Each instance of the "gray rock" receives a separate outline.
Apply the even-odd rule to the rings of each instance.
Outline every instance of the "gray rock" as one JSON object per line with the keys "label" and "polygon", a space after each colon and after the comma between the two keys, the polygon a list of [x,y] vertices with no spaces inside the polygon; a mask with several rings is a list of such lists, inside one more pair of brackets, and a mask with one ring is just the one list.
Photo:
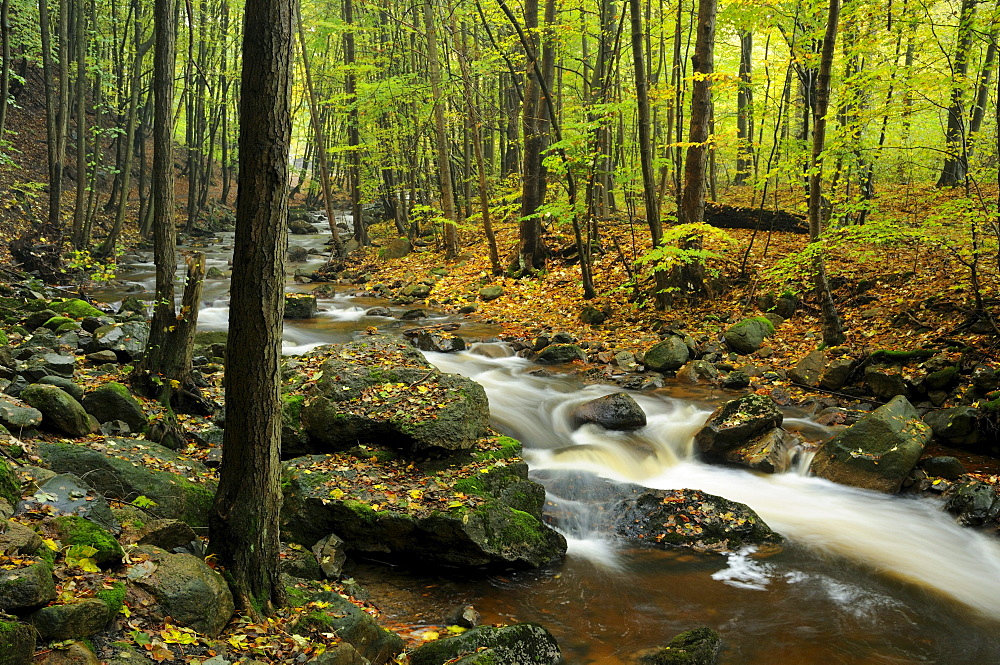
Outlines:
{"label": "gray rock", "polygon": [[285,294],[285,304],[284,319],[307,319],[314,318],[318,310],[317,299],[314,294],[294,293]]}
{"label": "gray rock", "polygon": [[379,257],[386,259],[398,259],[407,256],[413,249],[410,241],[406,238],[398,238],[389,242],[386,247],[379,252]]}
{"label": "gray rock", "polygon": [[111,619],[109,607],[104,601],[97,598],[92,598],[68,604],[53,605],[43,608],[33,614],[30,619],[42,639],[56,641],[87,638],[103,630]]}
{"label": "gray rock", "polygon": [[931,428],[926,425],[904,396],[897,396],[822,446],[814,458],[811,469],[814,474],[835,482],[890,493],[898,492],[903,482],[915,466],[932,435]]}
{"label": "gray rock", "polygon": [[24,429],[33,429],[42,423],[42,414],[39,410],[16,398],[5,395],[0,395],[0,424],[15,433],[19,432]]}
{"label": "gray rock", "polygon": [[963,464],[957,458],[949,456],[935,456],[921,461],[920,466],[929,476],[934,476],[943,478],[947,480],[956,480],[967,472]]}
{"label": "gray rock", "polygon": [[725,461],[727,452],[733,448],[747,443],[781,425],[784,416],[771,398],[754,394],[749,394],[721,405],[709,417],[704,427],[695,436],[695,444],[707,460]]}
{"label": "gray rock", "polygon": [[43,482],[35,493],[19,503],[15,514],[39,513],[54,516],[75,515],[86,519],[110,531],[117,531],[119,527],[104,496],[72,473],[66,472],[54,476]]}
{"label": "gray rock", "polygon": [[865,368],[864,377],[865,384],[870,392],[879,400],[888,401],[897,396],[907,396],[910,391],[906,380],[900,372],[899,368],[889,368],[872,365]]}
{"label": "gray rock", "polygon": [[690,359],[690,349],[681,336],[671,335],[664,340],[654,345],[645,352],[643,362],[646,367],[654,371],[674,371],[681,368]]}
{"label": "gray rock", "polygon": [[76,383],[72,379],[62,376],[51,375],[43,377],[36,382],[38,383],[57,386],[66,392],[72,397],[78,401],[82,399],[84,392],[83,387]]}
{"label": "gray rock", "polygon": [[590,325],[598,325],[603,323],[609,318],[609,310],[602,310],[588,305],[581,310],[580,319],[582,323]]}
{"label": "gray rock", "polygon": [[95,364],[118,363],[118,358],[116,352],[109,350],[102,350],[87,354],[85,357],[88,361]]}
{"label": "gray rock", "polygon": [[417,647],[410,652],[410,665],[440,665],[445,662],[482,665],[489,663],[516,665],[555,665],[562,662],[562,654],[557,642],[547,629],[535,623],[521,623],[497,628],[484,626],[477,627],[456,636],[437,640]]}
{"label": "gray rock", "polygon": [[16,370],[30,382],[36,382],[47,376],[72,377],[75,369],[75,357],[51,352],[33,355],[25,361],[16,363]]}
{"label": "gray rock", "polygon": [[826,390],[837,391],[844,387],[847,383],[849,379],[855,363],[853,359],[847,356],[843,356],[831,360],[826,367],[821,377],[819,385]]}
{"label": "gray rock", "polygon": [[755,437],[730,449],[724,453],[723,457],[726,462],[737,466],[741,466],[765,473],[783,473],[791,467],[795,460],[795,451],[801,444],[801,440],[790,433],[778,427]]}
{"label": "gray rock", "polygon": [[788,378],[798,384],[811,387],[817,387],[824,374],[827,364],[827,360],[825,352],[821,350],[816,350],[811,352],[801,359],[796,364],[788,373]]}
{"label": "gray rock", "polygon": [[35,562],[25,566],[11,570],[0,570],[0,611],[9,613],[13,610],[23,610],[44,605],[56,598],[56,591],[51,568],[49,564],[37,559]]}
{"label": "gray rock", "polygon": [[949,490],[945,510],[957,515],[959,522],[965,526],[980,526],[995,521],[1000,514],[1000,504],[995,487],[986,483],[972,480],[955,486]]}
{"label": "gray rock", "polygon": [[733,370],[726,375],[723,379],[721,385],[724,388],[732,390],[739,390],[748,387],[750,384],[750,377],[745,371],[739,370]]}
{"label": "gray rock", "polygon": [[41,412],[43,417],[42,425],[66,434],[72,437],[84,437],[93,431],[92,425],[82,405],[63,390],[54,385],[32,384],[22,391],[20,398]]}
{"label": "gray rock", "polygon": [[293,235],[312,235],[319,232],[315,226],[303,220],[291,220],[288,224],[289,233]]}
{"label": "gray rock", "polygon": [[[168,449],[145,440],[107,439],[103,445],[103,452],[81,445],[48,442],[39,444],[39,456],[51,469],[61,472],[74,471],[85,475],[89,483],[103,495],[116,498],[127,503],[140,496],[145,496],[156,504],[148,509],[159,518],[179,519],[194,527],[207,526],[207,519],[214,497],[216,486],[213,481],[191,482],[188,477],[206,478],[208,469],[199,462],[181,457]],[[146,468],[146,459],[150,457],[169,464],[185,474]]]}
{"label": "gray rock", "polygon": [[102,327],[93,332],[93,343],[87,352],[107,350],[114,351],[120,361],[128,362],[139,359],[144,354],[149,334],[149,324],[143,321],[127,321]]}
{"label": "gray rock", "polygon": [[462,337],[455,335],[433,331],[422,331],[412,338],[414,346],[423,351],[446,353],[461,351],[466,349],[466,342]]}
{"label": "gray rock", "polygon": [[719,377],[719,370],[711,363],[704,360],[692,360],[682,367],[677,373],[677,378],[684,381],[694,384],[704,381],[711,382],[716,382]]}
{"label": "gray rock", "polygon": [[958,446],[968,446],[977,443],[979,439],[979,429],[978,425],[980,414],[978,409],[968,406],[961,406],[931,411],[924,415],[923,421],[931,427],[935,437],[949,445]]}
{"label": "gray rock", "polygon": [[324,470],[324,456],[311,456],[288,461],[282,482],[286,497],[282,510],[283,532],[287,540],[311,547],[323,537],[335,532],[344,541],[349,554],[374,557],[416,567],[503,568],[523,568],[536,567],[561,558],[565,552],[565,539],[542,521],[541,511],[545,497],[544,488],[527,479],[527,465],[519,461],[508,461],[503,465],[489,467],[489,473],[476,475],[477,494],[481,503],[474,509],[463,507],[441,510],[427,516],[414,516],[405,511],[373,510],[364,504],[346,499],[334,499],[324,484],[352,477],[350,470]]}
{"label": "gray rock", "polygon": [[[107,665],[155,665],[154,661],[146,657],[140,650],[129,644],[122,642],[114,642],[109,646],[113,651],[112,655],[107,659]],[[216,662],[209,665],[218,665]],[[208,659],[202,663],[208,663]]]}
{"label": "gray rock", "polygon": [[154,546],[168,551],[187,546],[193,541],[197,540],[197,536],[188,524],[179,520],[171,519],[159,519],[146,523],[139,536],[137,544]]}
{"label": "gray rock", "polygon": [[407,285],[400,291],[400,295],[404,297],[419,299],[426,298],[431,293],[431,286],[421,283]]}
{"label": "gray rock", "polygon": [[392,315],[391,310],[385,307],[374,307],[365,311],[365,316],[376,317],[391,317]]}
{"label": "gray rock", "polygon": [[41,537],[32,529],[17,522],[5,520],[0,523],[0,554],[15,554],[32,555],[36,553],[43,544]]}
{"label": "gray rock", "polygon": [[774,333],[774,325],[766,317],[756,317],[745,319],[735,324],[725,331],[724,336],[725,342],[731,350],[744,355],[752,353],[761,347],[765,338]]}
{"label": "gray rock", "polygon": [[504,291],[502,285],[493,285],[484,287],[478,292],[479,298],[484,301],[490,301],[495,300],[504,295]]}
{"label": "gray rock", "polygon": [[99,423],[104,423],[114,421],[124,421],[132,432],[141,433],[147,429],[148,421],[143,409],[135,398],[124,385],[116,382],[110,382],[104,384],[88,393],[82,400],[82,405],[87,412],[96,418]]}
{"label": "gray rock", "polygon": [[619,392],[586,402],[578,406],[574,409],[571,417],[575,426],[579,426],[585,423],[594,423],[606,429],[624,431],[636,429],[643,427],[647,424],[646,414],[633,397],[626,393]]}
{"label": "gray rock", "polygon": [[563,364],[572,362],[575,360],[586,361],[586,354],[581,347],[574,344],[565,343],[563,344],[551,344],[547,346],[540,351],[535,359],[539,364]]}
{"label": "gray rock", "polygon": [[308,661],[309,665],[370,665],[371,661],[363,656],[349,643],[343,642],[330,647],[320,655]]}
{"label": "gray rock", "polygon": [[344,541],[335,534],[330,534],[319,541],[312,547],[312,551],[317,560],[326,579],[339,579],[347,558]]}
{"label": "gray rock", "polygon": [[984,395],[1000,388],[1000,379],[994,369],[986,365],[978,365],[973,369],[972,376],[972,383],[974,387],[979,394]]}
{"label": "gray rock", "polygon": [[234,613],[233,597],[224,579],[199,558],[189,554],[172,554],[153,546],[143,546],[138,548],[132,556],[134,562],[138,555],[146,555],[147,561],[133,564],[129,574],[135,583],[153,596],[162,609],[181,625],[188,626],[213,637],[220,633]]}
{"label": "gray rock", "polygon": [[290,262],[303,262],[308,260],[309,252],[307,248],[300,246],[289,246],[287,252],[287,257]]}

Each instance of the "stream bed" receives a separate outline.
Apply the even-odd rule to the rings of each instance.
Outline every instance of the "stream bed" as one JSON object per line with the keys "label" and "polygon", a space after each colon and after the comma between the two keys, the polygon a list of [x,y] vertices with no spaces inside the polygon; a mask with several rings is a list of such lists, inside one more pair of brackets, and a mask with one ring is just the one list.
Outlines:
{"label": "stream bed", "polygon": [[[615,665],[628,663],[633,652],[665,643],[678,632],[702,625],[717,629],[725,640],[720,663],[734,665],[799,665],[825,663],[852,665],[959,665],[1000,663],[1000,540],[957,525],[935,499],[889,496],[842,486],[794,472],[770,476],[700,463],[692,451],[692,438],[717,402],[737,396],[723,391],[693,395],[679,385],[645,393],[632,393],[648,415],[648,426],[633,432],[609,432],[591,424],[573,430],[569,415],[575,405],[616,390],[609,386],[585,385],[569,373],[533,373],[537,366],[514,356],[499,342],[481,342],[463,353],[426,355],[440,370],[468,375],[486,387],[495,428],[522,441],[533,476],[543,483],[559,474],[580,472],[661,489],[694,488],[747,504],[787,540],[780,552],[766,556],[747,551],[723,555],[635,548],[598,531],[584,496],[548,496],[570,548],[565,561],[552,568],[484,579],[417,577],[373,564],[359,565],[353,574],[392,621],[439,624],[454,605],[473,604],[487,623],[533,621],[544,624],[556,636],[570,665]],[[345,342],[370,326],[389,333],[407,326],[394,318],[365,315],[370,307],[387,305],[386,301],[357,297],[347,289],[320,301],[320,316],[310,321],[285,322],[283,352],[299,354],[321,344]],[[198,327],[218,331],[228,326],[227,281],[207,281]],[[152,292],[153,265],[140,263],[124,278]],[[217,246],[208,250],[208,265],[226,266],[232,236],[222,235]],[[456,332],[471,341],[495,334],[489,327],[468,323]],[[326,240],[323,235],[296,237],[293,242],[316,248]],[[790,418],[785,424],[806,431],[817,429],[807,419]],[[110,290],[98,297],[114,301],[124,294]],[[309,285],[289,284],[288,290],[309,290]],[[452,321],[443,317],[414,325]]]}

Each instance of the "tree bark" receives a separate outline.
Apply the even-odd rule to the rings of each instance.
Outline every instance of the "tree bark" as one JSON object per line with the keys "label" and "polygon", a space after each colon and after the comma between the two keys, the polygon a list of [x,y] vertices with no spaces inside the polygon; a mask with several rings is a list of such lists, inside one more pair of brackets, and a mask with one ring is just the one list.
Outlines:
{"label": "tree bark", "polygon": [[1,0],[0,5],[0,52],[2,52],[2,71],[0,71],[0,143],[4,138],[7,107],[9,92],[10,62],[10,32],[9,9],[9,0]]}
{"label": "tree bark", "polygon": [[248,0],[245,13],[240,108],[239,167],[236,232],[230,310],[230,332],[225,375],[226,421],[220,482],[210,518],[211,544],[228,570],[240,609],[258,617],[270,614],[284,603],[279,576],[279,517],[281,505],[279,446],[281,425],[280,380],[281,327],[284,308],[283,282],[286,230],[289,143],[291,135],[291,69],[293,0]]}
{"label": "tree bark", "polygon": [[347,128],[348,132],[348,151],[349,185],[354,226],[354,238],[361,246],[370,244],[361,205],[360,183],[361,173],[359,114],[356,95],[357,79],[355,68],[354,9],[353,0],[343,0],[344,23],[348,27],[343,36],[345,71],[345,100],[348,106]]}
{"label": "tree bark", "polygon": [[74,83],[76,100],[76,125],[77,129],[76,146],[76,179],[75,202],[72,235],[72,241],[75,248],[79,250],[86,249],[87,240],[84,236],[86,208],[87,173],[88,169],[87,156],[86,86],[87,72],[86,53],[87,49],[86,30],[86,14],[83,9],[83,0],[78,0],[75,12],[75,38],[76,78]]}
{"label": "tree bark", "polygon": [[[831,76],[840,9],[839,0],[831,0],[817,79],[808,203],[810,243],[821,242],[822,229],[822,188],[823,152],[825,146],[826,118],[829,106]],[[821,302],[824,343],[831,347],[845,342],[843,326],[833,301],[826,273],[822,249],[814,253],[813,265],[815,290]]]}
{"label": "tree bark", "polygon": [[739,33],[741,43],[739,73],[740,81],[737,96],[737,132],[738,140],[736,174],[733,184],[737,186],[745,185],[752,172],[753,166],[753,143],[754,125],[753,114],[752,71],[753,33],[749,30],[744,30]]}
{"label": "tree bark", "polygon": [[957,36],[957,43],[952,73],[953,82],[948,110],[948,119],[945,139],[947,155],[944,161],[941,174],[937,182],[937,187],[953,187],[963,183],[967,174],[968,166],[968,151],[965,113],[963,100],[973,34],[973,19],[978,0],[962,0]]}
{"label": "tree bark", "polygon": [[450,160],[449,138],[445,115],[445,101],[441,88],[441,72],[438,57],[437,31],[434,18],[432,0],[424,0],[423,12],[428,52],[428,70],[434,105],[435,141],[435,153],[437,161],[441,207],[444,219],[444,227],[443,232],[446,258],[453,259],[458,253],[455,201]]}

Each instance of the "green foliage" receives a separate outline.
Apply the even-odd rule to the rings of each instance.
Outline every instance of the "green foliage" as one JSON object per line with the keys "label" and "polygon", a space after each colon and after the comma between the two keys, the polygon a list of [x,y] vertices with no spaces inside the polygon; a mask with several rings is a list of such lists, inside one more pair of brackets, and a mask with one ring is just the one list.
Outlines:
{"label": "green foliage", "polygon": [[[95,257],[87,250],[73,250],[67,265],[68,270],[72,272],[81,272],[87,274],[93,280],[97,282],[109,282],[117,277],[117,266],[115,260],[104,261]],[[115,253],[121,255],[122,249],[116,246]]]}
{"label": "green foliage", "polygon": [[[734,247],[736,243],[734,238],[723,230],[702,222],[696,223],[674,224],[666,228],[660,244],[639,258],[636,263],[644,268],[647,273],[667,271],[671,272],[684,265],[702,265],[710,276],[715,277],[721,276],[724,254],[711,248],[717,246],[724,248]],[[688,247],[696,240],[701,240],[697,247]]]}

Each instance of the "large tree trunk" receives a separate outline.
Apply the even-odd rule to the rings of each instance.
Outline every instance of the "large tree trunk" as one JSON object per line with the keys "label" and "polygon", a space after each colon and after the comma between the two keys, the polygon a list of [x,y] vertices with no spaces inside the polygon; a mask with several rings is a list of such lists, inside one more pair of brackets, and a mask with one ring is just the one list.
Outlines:
{"label": "large tree trunk", "polygon": [[3,62],[0,74],[0,143],[4,138],[6,115],[9,92],[10,60],[10,39],[9,0],[1,0],[0,5],[0,49]]}
{"label": "large tree trunk", "polygon": [[279,518],[281,503],[279,450],[281,423],[280,386],[281,327],[284,308],[283,283],[287,207],[288,157],[291,129],[291,100],[292,0],[248,0],[245,12],[240,120],[237,220],[230,309],[230,333],[225,374],[226,420],[220,483],[210,519],[212,546],[227,569],[240,609],[254,615],[269,614],[284,603],[279,578]]}
{"label": "large tree trunk", "polygon": [[[817,81],[813,131],[812,154],[809,181],[809,226],[811,243],[819,242],[822,231],[822,174],[823,166],[822,153],[825,145],[826,117],[829,105],[831,75],[840,8],[839,0],[831,0]],[[826,274],[824,257],[821,250],[814,253],[813,265],[815,290],[821,301],[824,343],[829,346],[839,345],[845,341],[842,323],[833,301]]]}
{"label": "large tree trunk", "polygon": [[744,30],[739,32],[741,44],[739,72],[740,81],[737,96],[737,128],[738,140],[736,174],[733,185],[744,185],[752,174],[753,166],[753,138],[754,132],[752,78],[753,34],[751,30]]}
{"label": "large tree trunk", "polygon": [[76,141],[76,179],[75,204],[72,233],[72,241],[75,248],[79,250],[86,249],[86,238],[84,238],[84,229],[86,213],[86,188],[88,165],[86,143],[87,132],[86,111],[87,72],[86,55],[86,15],[83,9],[83,1],[77,3],[75,14],[75,41],[76,75],[75,84],[77,134]]}
{"label": "large tree trunk", "polygon": [[348,147],[349,183],[354,229],[354,239],[361,245],[369,245],[369,240],[361,205],[360,183],[361,175],[361,164],[359,122],[359,111],[357,106],[355,60],[354,17],[353,0],[343,0],[344,23],[348,28],[343,35],[345,70],[345,100],[348,105],[347,129],[348,133]]}

